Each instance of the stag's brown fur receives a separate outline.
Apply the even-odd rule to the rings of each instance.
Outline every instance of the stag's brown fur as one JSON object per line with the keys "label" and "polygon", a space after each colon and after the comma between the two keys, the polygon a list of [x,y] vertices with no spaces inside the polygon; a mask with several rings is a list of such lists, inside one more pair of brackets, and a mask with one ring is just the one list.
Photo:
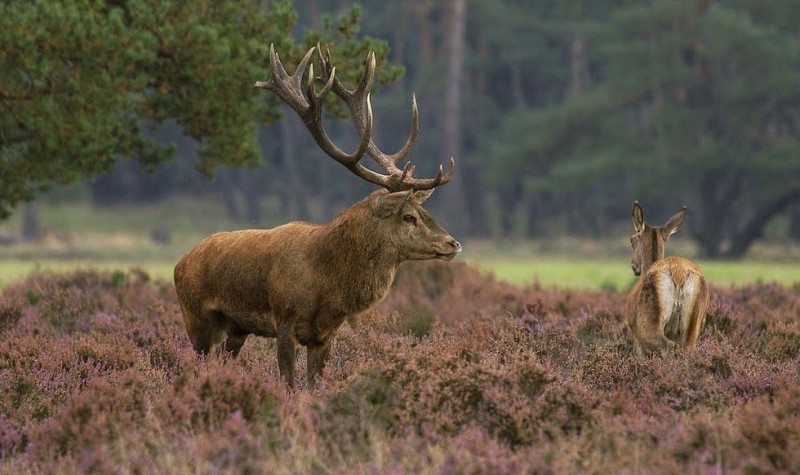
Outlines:
{"label": "stag's brown fur", "polygon": [[279,367],[282,376],[291,387],[295,379],[295,344],[307,346],[309,386],[313,386],[328,357],[333,335],[346,318],[370,308],[386,295],[399,264],[406,260],[435,258],[450,260],[461,250],[460,244],[445,232],[420,205],[432,191],[390,193],[380,189],[346,210],[326,226],[295,222],[267,230],[248,230],[218,233],[207,238],[186,254],[175,267],[175,283],[189,337],[196,350],[204,354],[220,343],[229,354],[236,356],[249,334],[277,338]]}
{"label": "stag's brown fur", "polygon": [[631,238],[633,253],[631,265],[634,273],[641,276],[628,296],[626,311],[627,322],[634,339],[634,345],[638,354],[655,350],[664,350],[679,347],[689,351],[694,348],[705,321],[709,298],[708,286],[700,268],[688,259],[674,256],[664,258],[664,246],[669,237],[681,227],[685,219],[686,207],[679,210],[664,226],[656,227],[645,224],[641,206],[635,202],[633,212],[635,233]]}

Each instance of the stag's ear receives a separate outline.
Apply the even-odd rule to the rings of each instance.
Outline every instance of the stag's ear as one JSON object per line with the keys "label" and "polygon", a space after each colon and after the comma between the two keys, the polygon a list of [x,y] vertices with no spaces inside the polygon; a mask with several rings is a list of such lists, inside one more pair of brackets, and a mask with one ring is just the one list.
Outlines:
{"label": "stag's ear", "polygon": [[376,215],[382,218],[387,217],[398,212],[411,198],[413,195],[413,190],[397,192],[380,195],[375,205],[375,211]]}
{"label": "stag's ear", "polygon": [[683,206],[680,210],[673,215],[661,229],[662,237],[663,235],[664,240],[668,240],[670,236],[680,229],[683,224],[684,223],[687,211],[687,206]]}
{"label": "stag's ear", "polygon": [[637,233],[641,232],[644,228],[644,221],[643,210],[637,200],[633,206],[632,217],[634,228]]}
{"label": "stag's ear", "polygon": [[418,205],[422,205],[433,193],[434,189],[428,190],[420,190],[413,193],[414,200]]}

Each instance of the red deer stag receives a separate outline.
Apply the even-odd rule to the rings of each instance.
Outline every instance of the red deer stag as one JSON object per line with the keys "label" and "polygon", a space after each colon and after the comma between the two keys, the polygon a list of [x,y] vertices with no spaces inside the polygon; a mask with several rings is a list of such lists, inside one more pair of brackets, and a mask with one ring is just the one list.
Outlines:
{"label": "red deer stag", "polygon": [[[295,383],[296,343],[307,346],[307,372],[309,388],[313,388],[328,358],[334,334],[345,319],[368,309],[386,296],[399,264],[407,260],[452,259],[462,250],[460,243],[450,236],[421,205],[437,186],[448,183],[454,171],[454,161],[451,157],[449,169],[433,178],[413,178],[414,166],[397,167],[397,163],[408,155],[418,134],[419,127],[416,100],[412,97],[412,123],[410,137],[396,154],[385,154],[371,140],[373,118],[369,94],[374,80],[375,54],[368,54],[363,75],[355,89],[350,90],[337,79],[330,61],[330,52],[323,54],[318,45],[321,68],[320,78],[314,78],[313,65],[309,63],[315,48],[308,51],[292,75],[288,75],[274,49],[270,48],[270,80],[254,85],[273,92],[299,115],[322,150],[361,178],[382,188],[344,211],[326,226],[295,222],[265,230],[243,230],[213,234],[191,249],[175,266],[174,279],[188,335],[195,350],[203,355],[219,345],[223,351],[235,357],[250,334],[277,338],[277,355],[280,375],[291,388]],[[331,141],[322,125],[322,111],[326,96],[331,91],[344,102],[361,137],[360,144],[354,153],[347,154]],[[364,166],[360,161],[365,152],[387,173],[378,173]],[[304,89],[301,80],[308,65],[308,79]],[[318,92],[314,80],[320,80],[322,85]]]}
{"label": "red deer stag", "polygon": [[678,347],[690,351],[694,348],[704,324],[709,300],[709,290],[705,279],[699,267],[688,259],[674,256],[664,257],[665,241],[683,225],[687,210],[685,206],[677,212],[661,227],[655,227],[645,224],[642,207],[635,201],[632,213],[635,232],[631,239],[633,254],[631,265],[634,274],[640,277],[627,299],[626,319],[634,338],[634,348],[640,356],[646,351],[674,349]]}

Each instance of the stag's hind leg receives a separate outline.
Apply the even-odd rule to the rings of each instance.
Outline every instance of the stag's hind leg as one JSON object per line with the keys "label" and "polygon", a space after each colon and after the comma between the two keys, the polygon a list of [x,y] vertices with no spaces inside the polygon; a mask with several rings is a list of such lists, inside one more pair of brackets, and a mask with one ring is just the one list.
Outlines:
{"label": "stag's hind leg", "polygon": [[332,344],[332,337],[325,342],[319,344],[315,344],[307,346],[307,379],[309,389],[313,389],[316,385],[316,381],[320,375],[321,376],[327,361],[329,357]]}
{"label": "stag's hind leg", "polygon": [[228,331],[228,334],[223,346],[224,352],[235,358],[237,357],[249,334],[237,328],[233,328]]}
{"label": "stag's hind leg", "polygon": [[294,388],[295,382],[296,346],[297,342],[294,332],[294,324],[290,322],[284,322],[278,326],[277,342],[278,364],[281,377],[290,388]]}

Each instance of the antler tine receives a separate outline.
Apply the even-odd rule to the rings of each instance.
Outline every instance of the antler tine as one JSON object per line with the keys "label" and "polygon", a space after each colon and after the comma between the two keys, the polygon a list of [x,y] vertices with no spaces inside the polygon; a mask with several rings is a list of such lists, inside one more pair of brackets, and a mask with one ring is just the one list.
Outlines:
{"label": "antler tine", "polygon": [[419,131],[419,113],[415,94],[412,93],[412,115],[411,130],[408,139],[402,148],[393,154],[389,155],[386,155],[387,160],[391,161],[391,163],[395,164],[404,159],[405,159],[414,145],[418,137]]}
{"label": "antler tine", "polygon": [[374,83],[376,63],[376,59],[374,51],[370,51],[365,62],[365,71],[360,80],[353,94],[353,95],[358,96],[364,94],[365,91],[370,91],[372,88]]}
{"label": "antler tine", "polygon": [[[315,48],[313,47],[308,50],[298,65],[295,71],[292,76],[292,80],[294,81],[295,88],[299,90],[301,86],[302,77],[310,60]],[[313,63],[309,70],[309,79],[313,78]]]}
{"label": "antler tine", "polygon": [[[258,88],[271,89],[273,84],[280,75],[282,69],[285,77],[286,74],[279,62],[277,55],[274,49],[274,43],[270,43],[269,59],[269,67],[271,74],[271,78],[266,81],[256,81],[255,86]],[[280,64],[280,71],[278,68]]]}
{"label": "antler tine", "polygon": [[257,81],[254,87],[262,88],[270,90],[296,111],[302,117],[307,114],[312,106],[311,100],[307,97],[303,95],[300,85],[306,66],[315,48],[310,49],[301,61],[293,74],[289,76],[282,64],[278,55],[274,48],[274,44],[270,44],[270,59],[269,68],[271,75],[270,79],[266,81]]}
{"label": "antler tine", "polygon": [[[405,190],[409,189],[418,190],[428,190],[447,183],[450,181],[455,170],[455,162],[453,157],[451,157],[448,169],[445,173],[441,164],[440,164],[436,178],[420,179],[412,178],[413,165],[409,173],[405,173],[405,168],[403,173],[398,175],[392,175],[391,186],[398,190]],[[409,167],[407,163],[406,168]]]}
{"label": "antler tine", "polygon": [[274,49],[274,44],[271,44],[270,49],[270,65],[272,76],[274,81],[287,78],[288,74],[283,66],[277,53]]}
{"label": "antler tine", "polygon": [[407,178],[411,178],[412,175],[415,170],[415,166],[412,166],[410,162],[409,162],[404,166],[403,171],[399,181],[404,182],[405,182]]}

